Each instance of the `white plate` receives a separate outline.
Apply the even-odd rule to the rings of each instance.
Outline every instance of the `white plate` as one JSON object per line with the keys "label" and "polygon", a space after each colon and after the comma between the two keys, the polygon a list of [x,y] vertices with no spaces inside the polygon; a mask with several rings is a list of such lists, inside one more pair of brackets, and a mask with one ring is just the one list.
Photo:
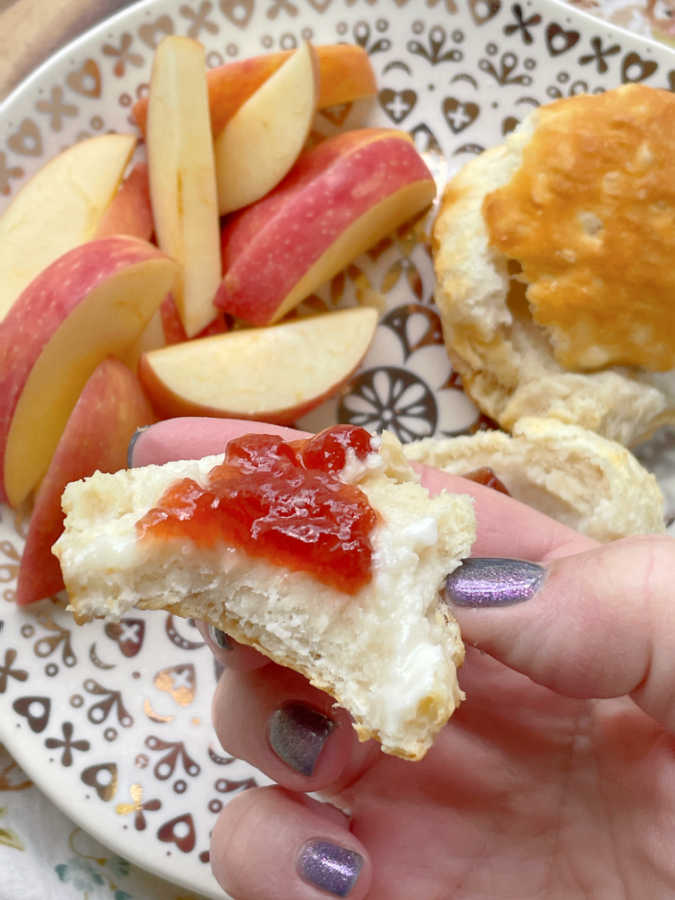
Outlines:
{"label": "white plate", "polygon": [[[130,106],[146,89],[154,46],[170,32],[195,36],[207,46],[209,65],[294,45],[304,37],[317,43],[356,42],[367,48],[378,77],[379,96],[368,112],[368,124],[395,125],[411,132],[441,184],[467,159],[497,141],[537,104],[581,91],[599,91],[629,80],[675,88],[675,54],[663,46],[637,38],[565,6],[550,2],[501,2],[497,0],[225,0],[187,4],[184,0],[145,0],[95,28],[44,64],[0,107],[0,210],[10,200],[25,179],[58,150],[87,135],[130,128]],[[209,723],[209,706],[218,673],[193,624],[163,614],[133,615],[116,628],[95,624],[80,629],[52,603],[20,612],[13,601],[24,526],[3,506],[0,518],[0,736],[22,767],[64,812],[103,843],[140,866],[213,898],[223,898],[207,865],[209,834],[219,810],[236,792],[265,779],[248,765],[222,755]],[[320,295],[325,305],[348,303],[367,292],[386,295],[386,308],[371,352],[348,392],[303,420],[312,429],[339,420],[394,428],[403,439],[462,431],[476,424],[476,411],[453,382],[433,307],[427,219],[362,258]],[[660,472],[673,514],[675,487],[672,435],[645,449],[645,460]],[[317,116],[323,131],[353,121],[357,111],[342,109]]]}

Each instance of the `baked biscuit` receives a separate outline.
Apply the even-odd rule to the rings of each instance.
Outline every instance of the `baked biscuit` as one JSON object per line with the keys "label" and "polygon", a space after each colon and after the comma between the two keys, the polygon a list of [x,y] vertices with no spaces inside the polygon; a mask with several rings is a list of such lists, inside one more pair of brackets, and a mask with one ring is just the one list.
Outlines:
{"label": "baked biscuit", "polygon": [[590,429],[627,445],[645,438],[661,425],[675,420],[675,274],[670,264],[675,255],[675,95],[640,85],[628,85],[602,95],[580,95],[534,110],[501,146],[490,149],[465,166],[447,186],[433,232],[438,303],[449,353],[470,395],[485,412],[509,430],[521,416],[552,417]]}

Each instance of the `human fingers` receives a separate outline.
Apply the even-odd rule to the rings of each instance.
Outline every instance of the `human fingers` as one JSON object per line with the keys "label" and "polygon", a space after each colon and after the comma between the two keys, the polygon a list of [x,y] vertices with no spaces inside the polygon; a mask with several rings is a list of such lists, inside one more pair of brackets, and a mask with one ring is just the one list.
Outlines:
{"label": "human fingers", "polygon": [[216,658],[224,667],[235,670],[246,671],[264,666],[270,663],[269,659],[253,648],[240,643],[224,632],[204,622],[198,622],[197,626],[205,641]]}
{"label": "human fingers", "polygon": [[446,593],[460,624],[465,639],[536,682],[567,696],[583,698],[603,698],[629,695],[646,712],[670,730],[675,732],[675,618],[672,613],[673,585],[675,581],[675,539],[658,535],[628,538],[582,552],[557,558],[544,567],[514,560],[473,558],[448,577]]}
{"label": "human fingers", "polygon": [[371,865],[365,846],[349,831],[349,819],[334,808],[301,794],[292,794],[279,787],[273,786],[245,791],[233,798],[220,815],[211,837],[211,858],[213,871],[221,886],[236,900],[319,900],[328,896],[348,897],[352,900],[363,900],[367,895],[371,880]]}
{"label": "human fingers", "polygon": [[205,456],[224,452],[227,443],[230,439],[246,433],[273,433],[289,440],[296,439],[304,434],[293,429],[249,420],[229,419],[206,417],[178,417],[161,421],[151,426],[139,430],[132,436],[128,456],[129,467],[136,467],[151,464],[162,464],[169,461],[184,459],[198,459]]}
{"label": "human fingers", "polygon": [[335,701],[326,694],[311,686],[303,676],[285,667],[272,665],[250,671],[226,670],[219,681],[213,701],[213,721],[219,741],[229,754],[245,760],[288,789],[305,792],[318,791],[333,793],[346,787],[379,757],[379,746],[373,741],[359,742],[347,712],[335,706]]}
{"label": "human fingers", "polygon": [[422,483],[432,495],[444,490],[471,495],[475,502],[477,535],[471,551],[472,556],[505,556],[534,561],[546,560],[554,556],[583,551],[597,545],[594,541],[505,494],[465,478],[448,474],[438,469],[422,464],[413,464],[420,474]]}
{"label": "human fingers", "polygon": [[[449,475],[437,469],[416,464],[423,483],[434,494],[444,490],[472,495],[476,505],[477,538],[472,551],[473,555],[506,555],[537,561],[546,558],[553,552],[572,552],[592,546],[593,542],[531,508],[503,494],[461,477]],[[305,436],[306,432],[254,421],[195,417],[165,420],[138,432],[134,437],[128,464],[136,466],[185,458],[199,458],[205,455],[222,452],[230,439],[245,433],[274,433],[291,440]]]}

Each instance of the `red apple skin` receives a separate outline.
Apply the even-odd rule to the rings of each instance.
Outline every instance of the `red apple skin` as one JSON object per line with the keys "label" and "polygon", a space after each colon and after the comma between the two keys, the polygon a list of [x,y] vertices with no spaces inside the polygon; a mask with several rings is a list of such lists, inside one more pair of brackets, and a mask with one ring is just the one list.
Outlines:
{"label": "red apple skin", "polygon": [[57,559],[51,552],[51,548],[62,532],[64,517],[59,500],[67,483],[92,475],[95,471],[114,472],[126,466],[128,441],[137,429],[154,422],[154,414],[136,376],[120,361],[109,357],[99,364],[87,382],[70,416],[46,474],[37,492],[18,575],[17,604],[23,606],[53,595],[64,588],[60,567]]}
{"label": "red apple skin", "polygon": [[[25,289],[0,324],[0,478],[5,469],[5,452],[13,415],[23,388],[35,363],[52,336],[62,323],[92,289],[108,278],[132,265],[154,259],[166,261],[166,255],[149,243],[127,236],[112,236],[88,242],[69,251],[41,272]],[[0,486],[0,501],[8,502],[3,477]]]}
{"label": "red apple skin", "polygon": [[221,233],[221,242],[224,277],[214,299],[214,304],[251,325],[264,325],[273,322],[281,303],[310,267],[350,225],[380,201],[396,193],[401,187],[418,181],[433,183],[433,177],[412,143],[400,132],[389,129],[361,129],[343,133],[328,139],[302,154],[285,179],[262,199],[227,219]]}
{"label": "red apple skin", "polygon": [[181,319],[172,294],[168,294],[160,306],[159,310],[161,318],[163,332],[166,345],[184,342],[188,339],[186,332]]}
{"label": "red apple skin", "polygon": [[150,197],[148,167],[145,162],[138,162],[131,170],[120,186],[104,214],[97,230],[96,237],[104,237],[117,234],[124,234],[148,241],[153,237],[154,225]]}

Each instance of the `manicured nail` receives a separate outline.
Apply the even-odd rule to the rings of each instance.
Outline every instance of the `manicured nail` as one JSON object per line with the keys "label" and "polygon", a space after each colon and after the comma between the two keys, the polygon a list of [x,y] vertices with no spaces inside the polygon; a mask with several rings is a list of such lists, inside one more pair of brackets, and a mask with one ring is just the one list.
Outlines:
{"label": "manicured nail", "polygon": [[208,629],[210,640],[219,648],[228,651],[234,650],[234,644],[227,634],[223,631],[214,627],[213,625],[209,625]]}
{"label": "manicured nail", "polygon": [[273,713],[268,722],[268,739],[271,747],[278,757],[295,771],[307,776],[312,774],[324,744],[335,726],[331,720],[312,707],[298,702],[289,702]]}
{"label": "manicured nail", "polygon": [[347,897],[356,883],[363,864],[363,857],[356,852],[320,839],[307,842],[302,848],[298,858],[297,871],[303,880],[335,896]]}
{"label": "manicured nail", "polygon": [[509,606],[523,602],[531,598],[540,587],[547,570],[540,565],[520,560],[496,558],[477,558],[466,559],[461,566],[446,578],[445,593],[447,600],[455,606],[476,608]]}
{"label": "manicured nail", "polygon": [[135,431],[129,442],[127,452],[127,468],[133,468],[133,454],[136,443],[141,434],[145,432],[150,426],[143,426]]}

